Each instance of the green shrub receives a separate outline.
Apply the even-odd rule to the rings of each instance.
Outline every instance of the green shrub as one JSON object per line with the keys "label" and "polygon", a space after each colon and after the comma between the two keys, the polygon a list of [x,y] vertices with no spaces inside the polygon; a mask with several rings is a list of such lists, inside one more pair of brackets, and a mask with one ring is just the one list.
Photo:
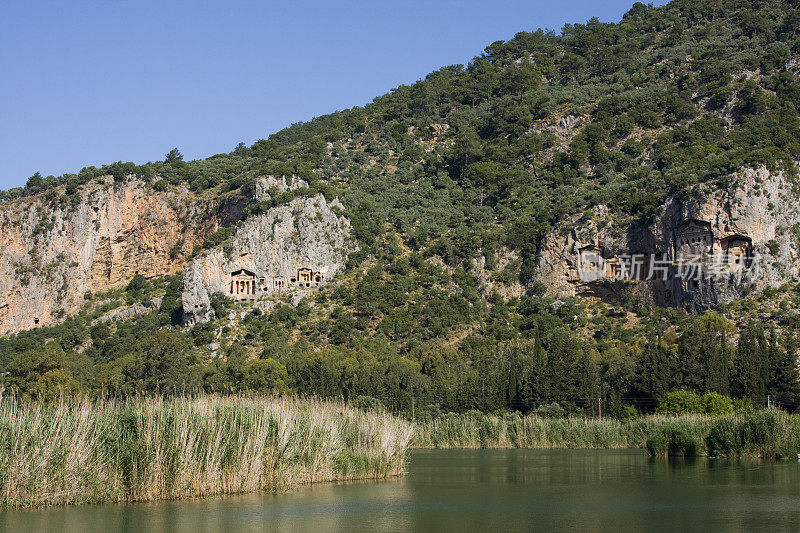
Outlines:
{"label": "green shrub", "polygon": [[706,438],[706,442],[709,454],[716,457],[730,455],[740,455],[742,450],[742,446],[739,433],[733,420],[729,418],[722,418],[716,422],[709,432],[709,434]]}
{"label": "green shrub", "polygon": [[657,412],[665,414],[680,414],[697,413],[702,411],[702,402],[701,398],[696,392],[681,390],[668,393],[659,403]]}
{"label": "green shrub", "polygon": [[703,413],[711,415],[719,415],[732,413],[734,410],[734,405],[731,398],[714,392],[704,394],[701,400]]}
{"label": "green shrub", "polygon": [[140,273],[136,273],[126,287],[126,292],[130,293],[140,291],[144,288],[146,282],[146,278]]}
{"label": "green shrub", "polygon": [[380,411],[386,409],[383,403],[380,399],[369,396],[364,396],[362,395],[357,397],[353,403],[358,408],[367,411]]}

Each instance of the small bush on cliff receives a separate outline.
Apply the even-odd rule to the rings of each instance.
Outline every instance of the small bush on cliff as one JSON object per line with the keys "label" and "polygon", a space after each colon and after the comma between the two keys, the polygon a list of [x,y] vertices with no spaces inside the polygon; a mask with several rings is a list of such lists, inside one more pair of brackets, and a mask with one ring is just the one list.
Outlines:
{"label": "small bush on cliff", "polygon": [[130,293],[139,292],[143,290],[145,286],[146,282],[146,278],[140,273],[136,273],[126,287],[126,291]]}
{"label": "small bush on cliff", "polygon": [[223,227],[218,230],[214,233],[208,236],[205,240],[203,244],[203,248],[212,248],[219,245],[226,240],[233,234],[234,228],[232,227]]}

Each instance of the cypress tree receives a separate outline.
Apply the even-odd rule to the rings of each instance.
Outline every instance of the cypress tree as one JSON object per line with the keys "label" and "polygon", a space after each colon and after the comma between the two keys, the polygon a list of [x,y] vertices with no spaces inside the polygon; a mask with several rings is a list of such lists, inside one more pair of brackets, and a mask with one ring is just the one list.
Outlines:
{"label": "cypress tree", "polygon": [[[712,343],[712,348],[706,353],[705,362],[705,388],[704,392],[716,392],[725,395],[730,395],[730,371],[732,355],[731,347],[727,340],[727,334],[725,329],[721,328],[716,336],[715,342]],[[713,330],[708,332],[713,335]]]}
{"label": "cypress tree", "polygon": [[727,395],[729,392],[732,351],[727,339],[728,332],[733,329],[733,325],[716,312],[710,311],[697,319],[689,326],[681,337],[679,345],[681,384],[682,388],[700,393],[715,392]]}
{"label": "cypress tree", "polygon": [[551,376],[548,353],[543,348],[540,333],[537,332],[534,342],[529,370],[526,374],[525,387],[527,400],[531,407],[545,400],[552,398]]}
{"label": "cypress tree", "polygon": [[742,331],[735,354],[731,379],[731,394],[737,397],[750,398],[755,404],[763,401],[767,394],[766,389],[769,378],[769,357],[766,337],[763,327],[757,323],[749,323],[746,328]]}
{"label": "cypress tree", "polygon": [[644,399],[659,399],[672,390],[675,385],[675,377],[676,367],[674,359],[662,345],[659,337],[653,335],[648,338],[641,355],[637,363],[634,380],[634,389],[637,396]]}
{"label": "cypress tree", "polygon": [[776,405],[792,410],[796,410],[800,401],[800,379],[798,375],[797,359],[798,355],[798,340],[794,333],[788,334],[783,338],[783,342],[779,343],[777,333],[772,328],[769,338],[769,380],[767,388],[767,392],[773,399]]}

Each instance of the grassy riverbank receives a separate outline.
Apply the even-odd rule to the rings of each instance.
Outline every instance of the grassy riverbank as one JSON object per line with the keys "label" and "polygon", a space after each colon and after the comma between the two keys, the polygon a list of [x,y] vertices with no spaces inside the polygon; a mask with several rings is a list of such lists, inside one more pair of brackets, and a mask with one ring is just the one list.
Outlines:
{"label": "grassy riverbank", "polygon": [[381,478],[402,473],[407,448],[645,448],[654,456],[682,455],[689,456],[747,457],[768,459],[793,458],[800,448],[800,417],[779,411],[755,411],[715,417],[702,415],[636,417],[631,420],[523,417],[515,413],[501,416],[476,413],[450,414],[413,424],[384,412],[368,412],[336,402],[297,399],[200,396],[167,400],[146,398],[123,401],[76,399],[53,402],[21,402],[11,398],[0,398],[0,508],[96,502],[146,501],[277,489],[309,482]]}
{"label": "grassy riverbank", "polygon": [[412,446],[422,448],[646,448],[654,456],[681,455],[689,456],[758,457],[767,459],[794,458],[800,449],[800,416],[787,414],[780,411],[753,411],[745,413],[722,416],[686,415],[677,417],[660,415],[637,417],[627,421],[605,419],[521,417],[515,414],[500,416],[471,413],[460,415],[449,414],[427,421],[418,422]]}
{"label": "grassy riverbank", "polygon": [[389,414],[367,413],[336,402],[311,400],[204,396],[196,398],[161,399],[138,399],[126,401],[70,400],[52,403],[25,403],[9,398],[0,398],[0,507],[99,502],[141,501],[276,489],[294,484],[337,480],[382,478],[402,472],[413,425]]}

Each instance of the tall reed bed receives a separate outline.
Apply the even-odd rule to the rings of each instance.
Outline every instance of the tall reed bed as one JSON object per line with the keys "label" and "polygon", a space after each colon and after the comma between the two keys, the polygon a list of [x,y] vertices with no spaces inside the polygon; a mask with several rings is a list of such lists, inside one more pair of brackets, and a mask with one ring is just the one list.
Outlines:
{"label": "tall reed bed", "polygon": [[347,407],[339,402],[295,399],[203,396],[171,399],[137,399],[122,401],[75,399],[51,403],[18,401],[12,398],[0,398],[0,506],[31,506],[93,502],[138,501],[272,490],[294,484],[322,481],[381,478],[401,473],[413,430],[412,424],[385,413],[370,413]]}
{"label": "tall reed bed", "polygon": [[610,419],[558,418],[554,419],[512,414],[504,416],[487,415],[473,412],[461,415],[450,414],[417,424],[413,446],[423,448],[646,448],[654,456],[681,455],[707,455],[725,457],[793,458],[800,450],[800,417],[773,410],[715,417],[700,415],[687,415],[676,417],[660,415],[640,417],[625,421]]}
{"label": "tall reed bed", "polygon": [[776,410],[767,410],[713,418],[704,425],[671,423],[658,427],[648,438],[646,446],[652,456],[705,456],[770,459],[795,458],[800,451],[800,416],[792,415]]}
{"label": "tall reed bed", "polygon": [[531,415],[523,417],[516,414],[500,416],[470,412],[462,415],[449,414],[424,422],[418,422],[413,446],[425,448],[642,448],[654,427],[671,419],[659,416],[637,418],[627,422],[611,419],[559,418],[545,418]]}

